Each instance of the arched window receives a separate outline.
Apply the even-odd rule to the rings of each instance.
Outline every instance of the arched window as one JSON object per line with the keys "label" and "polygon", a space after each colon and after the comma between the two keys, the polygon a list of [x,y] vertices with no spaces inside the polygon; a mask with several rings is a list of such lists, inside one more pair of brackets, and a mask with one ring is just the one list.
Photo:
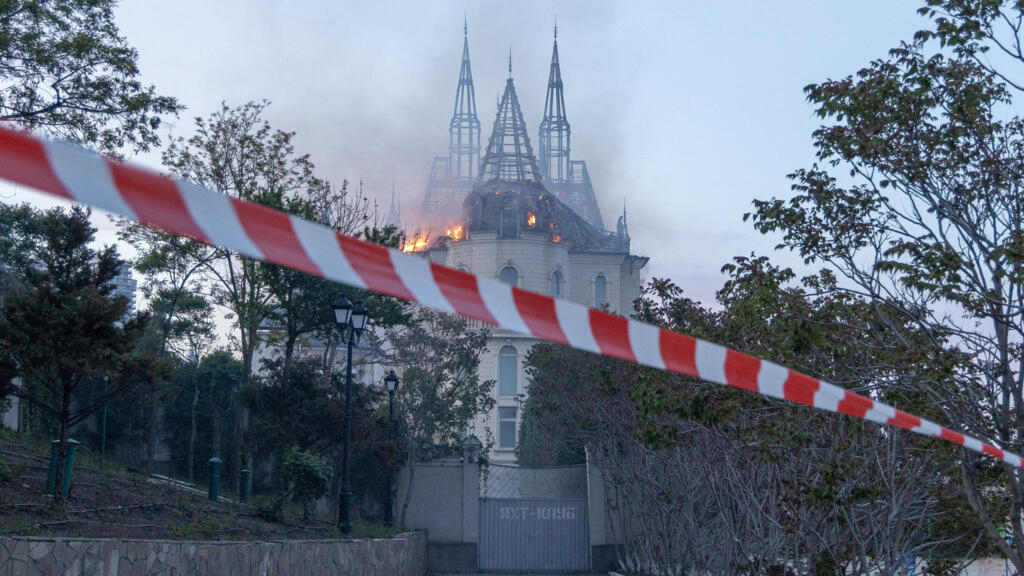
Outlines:
{"label": "arched window", "polygon": [[514,396],[518,393],[517,386],[517,376],[518,372],[517,359],[517,349],[509,344],[501,348],[499,352],[498,381],[499,396]]}
{"label": "arched window", "polygon": [[551,273],[549,284],[550,282],[549,291],[552,296],[558,297],[562,296],[564,279],[563,281],[563,276],[560,270],[556,270]]}
{"label": "arched window", "polygon": [[607,282],[605,276],[599,275],[594,278],[594,303],[597,308],[607,303]]}
{"label": "arched window", "polygon": [[518,286],[518,272],[513,266],[506,266],[499,271],[499,280],[512,286]]}

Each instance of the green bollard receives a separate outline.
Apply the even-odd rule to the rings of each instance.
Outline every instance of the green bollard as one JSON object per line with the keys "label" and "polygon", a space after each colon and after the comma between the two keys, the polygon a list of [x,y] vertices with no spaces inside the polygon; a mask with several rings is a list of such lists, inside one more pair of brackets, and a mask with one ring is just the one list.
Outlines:
{"label": "green bollard", "polygon": [[[59,440],[53,440],[51,443],[51,451],[50,460],[46,483],[46,494],[54,494],[56,487],[57,466],[59,457]],[[62,491],[64,498],[67,498],[72,477],[72,471],[76,453],[79,442],[73,439],[68,439],[68,448],[67,463],[65,470],[64,486]]]}
{"label": "green bollard", "polygon": [[56,482],[57,466],[59,454],[59,440],[53,440],[51,443],[51,451],[49,468],[46,481],[46,494],[53,494],[56,488]]}
{"label": "green bollard", "polygon": [[220,477],[221,459],[214,457],[209,460],[211,467],[211,472],[209,488],[209,500],[216,502],[219,500]]}
{"label": "green bollard", "polygon": [[68,451],[64,477],[64,481],[62,493],[64,499],[68,498],[73,475],[73,469],[75,461],[77,449],[79,442],[70,438],[68,441]]}
{"label": "green bollard", "polygon": [[240,486],[239,501],[244,503],[248,500],[251,488],[251,472],[247,469],[242,469],[240,472]]}

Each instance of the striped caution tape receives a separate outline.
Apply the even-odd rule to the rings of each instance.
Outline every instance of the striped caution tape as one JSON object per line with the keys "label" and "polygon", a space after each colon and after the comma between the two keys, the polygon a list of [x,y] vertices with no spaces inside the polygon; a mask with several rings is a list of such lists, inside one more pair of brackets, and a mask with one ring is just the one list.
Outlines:
{"label": "striped caution tape", "polygon": [[909,430],[927,436],[941,438],[1020,468],[1022,459],[1015,454],[837,386],[726,347],[562,300],[512,287],[494,279],[476,276],[432,263],[426,259],[343,235],[330,228],[143,169],[104,158],[75,146],[43,140],[0,127],[0,178],[207,243],[234,249],[247,256],[399,298],[545,340],[782,399]]}

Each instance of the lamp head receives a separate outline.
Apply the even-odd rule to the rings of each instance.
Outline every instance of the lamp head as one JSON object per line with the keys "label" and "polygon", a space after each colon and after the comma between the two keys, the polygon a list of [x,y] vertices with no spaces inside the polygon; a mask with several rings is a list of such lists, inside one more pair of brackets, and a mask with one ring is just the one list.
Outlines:
{"label": "lamp head", "polygon": [[390,370],[388,374],[385,377],[385,382],[388,393],[393,395],[397,390],[399,380],[394,370]]}
{"label": "lamp head", "polygon": [[367,310],[361,301],[355,303],[351,313],[351,320],[352,326],[357,335],[361,335],[368,323],[369,319],[369,315]]}
{"label": "lamp head", "polygon": [[344,294],[341,294],[338,299],[331,304],[335,314],[336,323],[343,327],[348,325],[352,316],[353,306]]}

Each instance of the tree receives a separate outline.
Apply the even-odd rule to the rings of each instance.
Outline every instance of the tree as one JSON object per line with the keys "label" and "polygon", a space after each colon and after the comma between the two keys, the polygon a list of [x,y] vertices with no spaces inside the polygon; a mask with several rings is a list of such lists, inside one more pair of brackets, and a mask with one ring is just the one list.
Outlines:
{"label": "tree", "polygon": [[126,145],[138,150],[146,150],[160,142],[156,133],[163,115],[176,113],[182,108],[174,98],[158,95],[152,86],[144,86],[138,78],[137,53],[120,34],[112,16],[116,0],[10,0],[0,4],[0,77],[3,81],[0,91],[0,119],[47,131],[54,135],[112,153]]}
{"label": "tree", "polygon": [[290,486],[288,492],[293,500],[301,504],[303,508],[303,520],[309,522],[313,517],[311,507],[312,502],[326,494],[329,488],[329,482],[331,475],[331,470],[326,461],[319,454],[301,450],[293,446],[284,453],[281,467],[283,480]]}
{"label": "tree", "polygon": [[[195,447],[197,436],[197,412],[202,390],[198,376],[200,362],[207,354],[213,344],[214,328],[211,316],[212,308],[207,300],[200,295],[192,293],[183,295],[173,292],[162,291],[151,303],[151,310],[164,322],[160,332],[165,336],[166,347],[176,356],[178,361],[186,366],[191,389],[191,400],[189,414],[189,436],[186,460],[187,474],[190,481],[194,481],[195,459]],[[147,465],[154,451],[152,447],[147,451]],[[173,316],[169,309],[176,310]]]}
{"label": "tree", "polygon": [[[321,190],[326,184],[314,176],[314,168],[308,157],[296,155],[292,142],[294,134],[273,129],[261,116],[268,102],[250,103],[233,109],[225,104],[207,120],[195,118],[196,134],[187,140],[179,138],[173,141],[163,155],[163,162],[175,176],[194,182],[211,190],[278,209],[286,209],[291,200],[305,195],[309,190]],[[273,316],[277,303],[265,273],[269,265],[255,259],[244,257],[232,249],[215,247],[211,258],[205,262],[204,269],[210,278],[213,302],[227,310],[235,325],[234,337],[241,354],[243,386],[252,380],[254,354],[262,340],[261,328]],[[238,473],[250,451],[243,440],[248,424],[248,414],[244,409],[235,429],[236,441],[241,447],[234,466],[229,468],[237,486]]]}
{"label": "tree", "polygon": [[237,397],[241,384],[241,364],[229,351],[219,350],[203,357],[195,368],[186,364],[178,372],[178,378],[173,382],[179,391],[171,404],[167,407],[166,420],[168,424],[171,448],[175,461],[185,464],[181,468],[190,479],[194,478],[208,459],[215,456],[229,463],[237,449],[230,434],[238,412]]}
{"label": "tree", "polygon": [[[401,367],[401,384],[396,395],[396,417],[400,419],[405,436],[405,459],[410,471],[408,491],[414,482],[414,468],[410,465],[421,460],[459,454],[466,430],[476,415],[490,411],[495,403],[492,394],[494,380],[479,380],[478,371],[480,356],[486,348],[488,333],[486,329],[472,329],[468,320],[418,307],[409,324],[388,331],[387,340],[391,344],[389,363]],[[404,525],[406,512],[404,507],[398,525]]]}
{"label": "tree", "polygon": [[[937,567],[937,552],[950,555],[942,564],[952,565],[991,544],[975,537],[979,527],[964,515],[955,464],[946,451],[927,439],[676,375],[552,345],[538,345],[526,359],[530,385],[523,421],[520,454],[546,465],[580,461],[583,446],[612,487],[609,505],[620,518],[625,543],[620,558],[627,569],[733,574],[784,573],[787,568],[802,574],[891,574],[909,556],[930,556]],[[891,401],[898,396],[912,403],[916,397],[888,387],[902,370],[948,380],[955,351],[930,348],[928,333],[905,329],[906,343],[875,319],[870,302],[835,289],[835,280],[827,271],[796,281],[792,271],[775,267],[764,257],[740,257],[725,268],[730,277],[718,295],[717,311],[690,300],[670,281],[653,279],[635,305],[640,319],[780,361],[807,373],[833,377],[845,386]]]}
{"label": "tree", "polygon": [[[1022,227],[1024,156],[1024,120],[1012,114],[1015,90],[1010,69],[994,67],[984,54],[992,44],[1019,61],[1021,5],[1014,2],[930,1],[922,12],[935,17],[935,30],[920,32],[912,44],[903,44],[851,77],[809,86],[806,94],[828,124],[813,132],[819,163],[792,173],[794,197],[754,202],[753,225],[763,233],[781,233],[782,246],[799,252],[806,261],[827,264],[843,281],[837,288],[870,301],[875,320],[901,339],[911,331],[928,336],[927,349],[954,348],[957,354],[948,354],[947,379],[902,370],[892,384],[914,393],[924,407],[938,413],[953,426],[1017,452],[1024,446],[1024,231]],[[968,501],[989,540],[1022,571],[1024,567],[1022,516],[1024,512],[1024,478],[1018,471],[963,450],[959,455],[959,475]],[[1007,518],[1012,526],[1013,546],[1000,536],[999,526]],[[995,26],[1008,25],[1010,45],[998,36]],[[952,51],[932,46],[933,38]]]}
{"label": "tree", "polygon": [[[25,207],[16,208],[0,205],[0,213],[17,212],[19,219],[2,218],[23,250],[14,259],[19,288],[8,295],[0,322],[0,355],[8,359],[21,379],[21,385],[9,388],[11,393],[41,410],[59,424],[58,494],[62,493],[63,469],[70,429],[96,411],[106,402],[127,390],[137,381],[153,374],[157,360],[136,351],[147,321],[146,315],[138,315],[122,325],[127,305],[126,298],[113,295],[113,280],[121,263],[113,246],[96,250],[90,247],[96,231],[89,222],[90,212],[77,206],[66,212],[60,209],[41,212]],[[102,377],[108,377],[111,385],[105,394],[92,398],[78,393],[91,382]]]}

